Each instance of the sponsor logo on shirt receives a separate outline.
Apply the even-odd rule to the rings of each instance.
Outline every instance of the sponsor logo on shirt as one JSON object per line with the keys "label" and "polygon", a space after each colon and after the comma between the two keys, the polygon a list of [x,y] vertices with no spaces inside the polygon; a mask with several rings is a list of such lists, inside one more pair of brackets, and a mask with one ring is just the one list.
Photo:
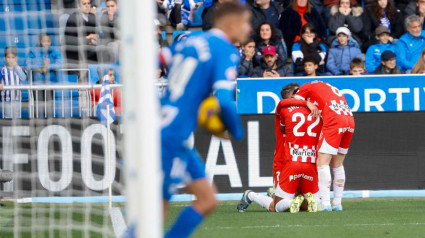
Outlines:
{"label": "sponsor logo on shirt", "polygon": [[290,175],[289,177],[290,183],[293,180],[299,179],[300,178],[305,179],[311,181],[313,181],[313,178],[314,177],[310,176],[303,174],[299,174],[295,175]]}
{"label": "sponsor logo on shirt", "polygon": [[338,128],[338,134],[347,132],[354,133],[354,128],[348,127],[344,128]]}

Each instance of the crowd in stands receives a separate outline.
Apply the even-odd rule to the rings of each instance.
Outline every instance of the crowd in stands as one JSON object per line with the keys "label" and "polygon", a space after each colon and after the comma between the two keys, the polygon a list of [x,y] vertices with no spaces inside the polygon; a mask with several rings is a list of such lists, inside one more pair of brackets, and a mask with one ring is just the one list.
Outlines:
{"label": "crowd in stands", "polygon": [[[398,74],[423,73],[425,61],[423,57],[423,51],[425,47],[425,0],[287,0],[239,0],[247,5],[251,11],[253,35],[248,42],[240,42],[234,45],[240,49],[241,59],[239,70],[239,77],[264,77],[264,78],[314,75],[318,76],[376,74]],[[162,26],[169,22],[179,30],[190,30],[191,24],[191,16],[202,7],[202,30],[210,30],[213,24],[212,12],[223,2],[232,0],[156,0],[159,13],[163,13],[162,18]],[[181,13],[176,18],[176,11]]]}
{"label": "crowd in stands", "polygon": [[[425,0],[233,0],[242,2],[251,10],[253,35],[249,41],[237,43],[241,57],[238,77],[262,77],[267,78],[297,76],[318,76],[376,74],[425,74]],[[54,83],[59,81],[56,71],[61,68],[74,69],[88,68],[92,65],[103,64],[119,65],[120,32],[118,27],[119,15],[119,2],[115,0],[58,0],[58,4],[66,17],[61,32],[63,41],[57,44],[56,35],[40,29],[38,43],[26,51],[25,55],[20,54],[20,50],[8,44],[5,50],[1,79],[1,85],[16,85],[28,83],[28,71],[32,71],[31,82],[35,84]],[[213,25],[213,13],[223,2],[232,0],[156,0],[158,16],[154,21],[157,26],[158,41],[159,47],[165,47],[170,44],[164,36],[165,27],[175,29],[172,41],[181,41],[201,30],[210,30]],[[98,71],[100,82],[107,74],[108,68],[99,67]],[[3,100],[15,96],[4,90],[0,93]],[[158,77],[167,76],[166,68],[159,68]],[[13,55],[21,65],[8,63]],[[7,75],[12,75],[15,81],[10,81]],[[78,73],[78,83],[82,77]]]}

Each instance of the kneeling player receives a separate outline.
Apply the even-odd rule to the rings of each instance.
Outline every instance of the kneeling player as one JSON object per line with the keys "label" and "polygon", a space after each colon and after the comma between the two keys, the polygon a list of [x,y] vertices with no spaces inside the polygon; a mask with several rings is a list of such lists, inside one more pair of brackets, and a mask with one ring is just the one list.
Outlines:
{"label": "kneeling player", "polygon": [[[273,173],[273,188],[269,188],[267,192],[271,198],[278,185],[279,179],[279,175],[283,167],[284,161],[284,150],[285,138],[284,129],[281,124],[279,112],[275,111],[275,131],[276,143],[274,155],[273,160],[272,175]],[[292,98],[294,95],[293,91],[299,88],[299,83],[291,83],[282,88],[281,93],[282,98],[285,99]]]}
{"label": "kneeling player", "polygon": [[[309,98],[310,101],[315,103],[320,110],[323,120],[323,126],[320,140],[318,144],[319,152],[317,164],[318,168],[321,203],[321,208],[318,210],[329,211],[339,211],[343,210],[341,202],[346,178],[343,162],[347,153],[354,133],[355,123],[351,109],[347,104],[344,95],[335,87],[327,83],[319,81],[313,81],[302,85],[297,93],[294,97],[303,100]],[[306,105],[306,101],[298,101],[290,99],[288,100],[282,100],[277,107],[294,106],[301,106]],[[330,200],[330,187],[332,182],[329,164],[332,164],[334,176],[333,184],[334,196],[331,207]]]}
{"label": "kneeling player", "polygon": [[315,195],[319,192],[317,169],[315,164],[317,153],[316,149],[322,124],[320,118],[313,118],[310,114],[310,110],[304,107],[286,107],[279,108],[280,122],[285,128],[285,132],[286,136],[284,148],[284,156],[285,164],[282,169],[278,178],[279,182],[273,199],[248,190],[244,194],[238,206],[238,211],[243,212],[249,205],[253,201],[270,211],[282,212],[290,209],[291,213],[298,212],[304,199],[304,195],[299,195],[295,198],[295,193],[304,194],[308,204],[308,211],[313,212],[317,212],[317,205]]}

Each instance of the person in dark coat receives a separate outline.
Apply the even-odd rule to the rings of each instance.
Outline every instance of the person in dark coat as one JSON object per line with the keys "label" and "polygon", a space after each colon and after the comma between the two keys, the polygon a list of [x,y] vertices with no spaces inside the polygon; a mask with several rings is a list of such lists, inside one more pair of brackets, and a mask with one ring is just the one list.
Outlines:
{"label": "person in dark coat", "polygon": [[265,23],[260,24],[259,28],[258,28],[255,36],[256,46],[255,64],[259,65],[263,57],[263,49],[270,45],[274,46],[278,55],[278,57],[282,62],[286,63],[287,59],[287,49],[285,43],[282,38],[280,31],[274,27],[271,23],[267,22],[263,22]]}
{"label": "person in dark coat", "polygon": [[273,26],[277,27],[279,22],[279,17],[283,11],[283,8],[277,3],[270,0],[257,0],[254,2],[248,2],[249,7],[250,5],[251,15],[251,21],[253,29],[257,29],[262,23],[266,22],[270,22]]}
{"label": "person in dark coat", "polygon": [[71,14],[66,24],[65,33],[65,53],[68,64],[91,63],[97,63],[97,51],[96,47],[98,44],[99,35],[97,31],[97,27],[96,16],[90,12],[91,8],[90,0],[78,0],[78,10]]}
{"label": "person in dark coat", "polygon": [[[417,1],[412,1],[406,5],[403,12],[405,17],[412,15],[417,15],[420,17],[422,24],[422,30],[425,30],[425,1],[423,0],[415,0]],[[403,8],[398,8],[401,9]]]}
{"label": "person in dark coat", "polygon": [[396,55],[391,51],[386,51],[381,54],[381,65],[376,68],[376,70],[371,74],[402,74],[402,73],[398,68],[396,64],[396,59],[395,61]]}
{"label": "person in dark coat", "polygon": [[259,77],[270,78],[283,77],[292,76],[292,73],[291,73],[289,68],[285,66],[285,65],[278,57],[275,49],[274,46],[268,46],[264,48],[263,56],[264,55],[263,59],[260,65],[256,67],[255,68],[251,77]]}
{"label": "person in dark coat", "polygon": [[398,9],[395,8],[391,0],[374,0],[370,6],[371,7],[366,8],[365,12],[363,15],[363,21],[362,40],[363,42],[362,47],[362,51],[365,52],[370,45],[377,43],[375,36],[375,30],[379,25],[383,25],[388,27],[391,32],[391,37],[390,41],[393,41],[393,39],[397,39],[405,32],[404,25],[404,18],[402,12]]}
{"label": "person in dark coat", "polygon": [[326,36],[326,27],[321,18],[318,12],[313,8],[308,0],[292,0],[290,7],[285,10],[282,14],[279,23],[279,29],[281,30],[282,34],[287,46],[288,52],[291,52],[293,43],[297,41],[300,36],[302,26],[307,23],[311,23],[315,26],[317,33],[317,37],[322,40],[324,40]]}
{"label": "person in dark coat", "polygon": [[202,30],[206,31],[211,29],[213,25],[213,14],[214,10],[218,8],[220,4],[227,1],[232,1],[230,0],[218,0],[214,1],[212,6],[208,6],[210,5],[204,3],[204,9],[201,16],[202,18]]}
{"label": "person in dark coat", "polygon": [[[351,32],[353,37],[359,42],[359,38],[358,36],[361,32],[363,28],[363,23],[362,19],[363,9],[358,6],[354,6],[352,0],[340,0],[338,5],[333,6],[330,10],[330,16],[328,22],[328,27],[331,34],[335,37],[336,31],[339,27],[346,26]],[[329,38],[334,38],[333,36]],[[329,41],[330,43],[333,39]]]}
{"label": "person in dark coat", "polygon": [[241,57],[239,66],[238,71],[238,77],[241,76],[248,77],[252,76],[254,69],[254,65],[253,63],[255,55],[256,49],[256,44],[253,38],[251,38],[241,46],[243,53]]}
{"label": "person in dark coat", "polygon": [[308,55],[312,55],[318,59],[318,66],[319,64],[318,72],[324,73],[325,69],[325,62],[327,54],[327,50],[326,46],[318,41],[316,31],[314,27],[311,23],[307,23],[302,27],[302,31],[300,40],[293,45],[292,54],[292,60],[294,68],[294,72],[295,76],[303,75],[304,71],[304,56]]}

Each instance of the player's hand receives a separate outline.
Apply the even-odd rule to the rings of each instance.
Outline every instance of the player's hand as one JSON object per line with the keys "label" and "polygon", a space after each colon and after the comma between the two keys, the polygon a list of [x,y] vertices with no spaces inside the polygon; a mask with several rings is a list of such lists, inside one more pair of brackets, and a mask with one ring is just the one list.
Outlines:
{"label": "player's hand", "polygon": [[273,77],[273,74],[270,72],[265,70],[263,74],[263,76],[264,78]]}
{"label": "player's hand", "polygon": [[272,75],[271,77],[280,77],[280,75],[277,71],[273,70],[271,71]]}
{"label": "player's hand", "polygon": [[3,84],[0,84],[0,90],[3,90],[4,86],[3,88]]}
{"label": "player's hand", "polygon": [[245,59],[249,61],[252,60],[255,54],[255,49],[248,49],[244,51],[245,57]]}
{"label": "player's hand", "polygon": [[213,135],[221,139],[230,140],[231,138],[231,136],[229,132],[228,131],[227,129],[226,131],[223,131],[225,132],[221,134],[217,134]]}
{"label": "player's hand", "polygon": [[318,108],[312,103],[308,101],[307,104],[308,109],[311,111],[311,114],[313,118],[316,118],[320,116],[320,113]]}
{"label": "player's hand", "polygon": [[50,60],[46,58],[43,62],[43,66],[46,67],[49,65],[50,65]]}

